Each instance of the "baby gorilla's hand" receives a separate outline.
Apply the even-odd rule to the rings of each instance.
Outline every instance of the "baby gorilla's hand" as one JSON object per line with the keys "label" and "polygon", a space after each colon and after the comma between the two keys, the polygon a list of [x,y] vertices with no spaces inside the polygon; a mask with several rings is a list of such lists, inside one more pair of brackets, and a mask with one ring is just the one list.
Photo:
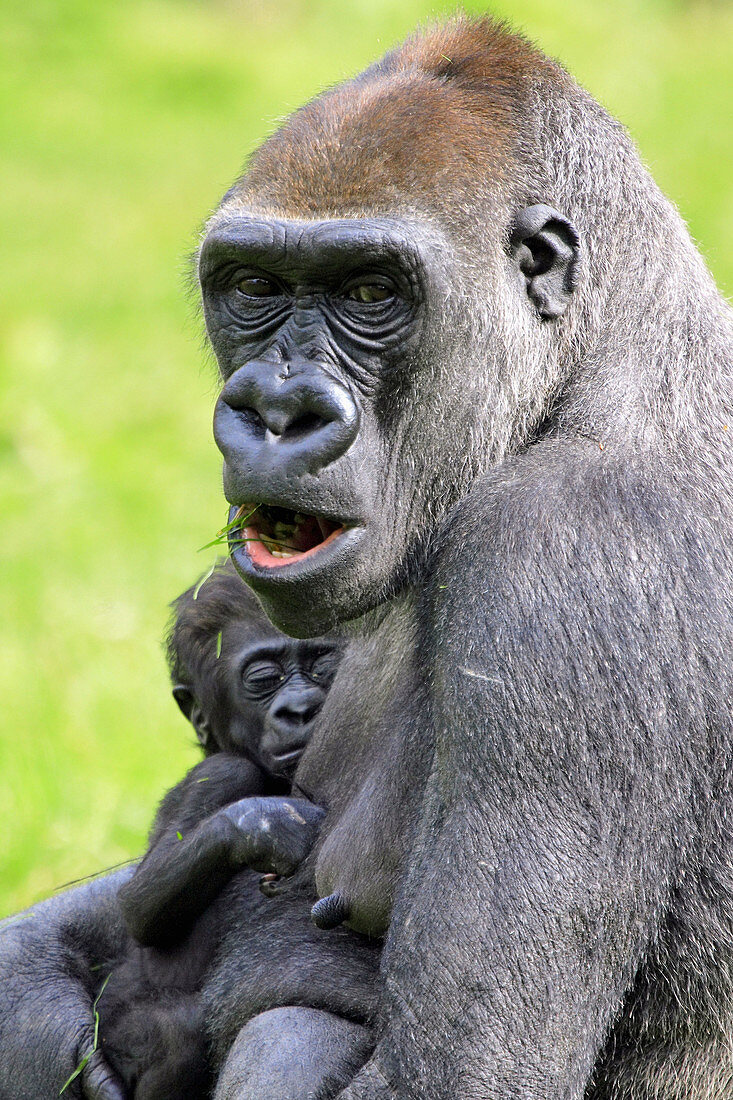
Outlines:
{"label": "baby gorilla's hand", "polygon": [[325,813],[323,809],[304,799],[279,797],[248,797],[226,807],[217,814],[230,825],[229,853],[232,864],[236,869],[247,867],[257,871],[287,875],[292,874],[309,853],[316,839]]}

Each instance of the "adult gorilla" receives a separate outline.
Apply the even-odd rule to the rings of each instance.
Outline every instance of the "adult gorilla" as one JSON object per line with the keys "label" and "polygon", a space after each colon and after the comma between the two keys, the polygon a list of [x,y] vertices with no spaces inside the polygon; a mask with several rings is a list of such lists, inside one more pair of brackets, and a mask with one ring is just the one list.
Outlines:
{"label": "adult gorilla", "polygon": [[[382,1036],[372,1059],[342,1095],[346,1098],[605,1098],[641,1100],[732,1096],[733,948],[729,769],[733,583],[731,438],[731,318],[677,214],[652,183],[623,131],[556,65],[495,23],[460,20],[412,40],[356,79],[311,102],[265,144],[211,222],[200,259],[207,324],[226,381],[216,416],[228,498],[244,517],[236,561],[276,623],[297,635],[350,619],[366,641],[346,657],[296,779],[301,791],[329,808],[314,864],[316,886],[358,931],[388,932]],[[37,944],[57,942],[53,910],[32,920]],[[5,1029],[0,1074],[21,1063]],[[78,903],[90,926],[104,905],[99,895]],[[15,949],[32,977],[27,943]],[[54,969],[60,997],[70,991]]]}

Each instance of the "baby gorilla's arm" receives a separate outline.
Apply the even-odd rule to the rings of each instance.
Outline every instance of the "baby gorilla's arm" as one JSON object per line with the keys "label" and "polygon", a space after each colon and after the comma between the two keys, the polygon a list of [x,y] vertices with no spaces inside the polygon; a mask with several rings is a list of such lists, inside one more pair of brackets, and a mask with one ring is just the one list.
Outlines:
{"label": "baby gorilla's arm", "polygon": [[248,797],[222,809],[194,828],[188,836],[166,837],[150,851],[134,876],[120,891],[120,902],[129,930],[138,941],[147,946],[166,946],[181,938],[236,872],[246,867],[259,871],[291,874],[308,854],[316,838],[325,811],[304,800],[279,797]]}
{"label": "baby gorilla's arm", "polygon": [[262,774],[250,762],[238,757],[219,754],[197,765],[164,800],[153,828],[153,843],[132,879],[120,890],[119,901],[130,933],[143,945],[164,947],[181,939],[236,872],[246,867],[283,874],[291,873],[308,853],[315,840],[324,811],[303,799],[258,796],[263,786]]}

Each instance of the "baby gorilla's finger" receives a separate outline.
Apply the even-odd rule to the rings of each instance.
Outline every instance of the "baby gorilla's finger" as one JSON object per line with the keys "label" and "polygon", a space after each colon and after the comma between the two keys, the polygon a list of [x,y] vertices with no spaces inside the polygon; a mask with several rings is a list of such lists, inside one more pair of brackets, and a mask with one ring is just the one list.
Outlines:
{"label": "baby gorilla's finger", "polygon": [[82,1073],[82,1089],[84,1100],[126,1100],[126,1095],[122,1083],[109,1065],[100,1051],[96,1050],[90,1056],[89,1060]]}

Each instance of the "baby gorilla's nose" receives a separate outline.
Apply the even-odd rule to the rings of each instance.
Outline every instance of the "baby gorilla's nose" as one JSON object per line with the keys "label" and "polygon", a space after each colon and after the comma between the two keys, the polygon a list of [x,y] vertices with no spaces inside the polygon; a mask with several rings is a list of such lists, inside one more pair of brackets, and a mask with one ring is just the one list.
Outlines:
{"label": "baby gorilla's nose", "polygon": [[324,701],[325,693],[319,685],[309,684],[304,676],[295,678],[278,693],[267,715],[261,749],[263,755],[268,758],[274,771],[282,775],[291,776],[311,736],[314,721]]}
{"label": "baby gorilla's nose", "polygon": [[293,736],[302,736],[301,731],[306,730],[304,735],[307,739],[310,725],[320,709],[325,695],[320,687],[315,687],[309,690],[300,689],[297,693],[281,693],[269,716],[273,726],[282,731],[285,736],[287,731],[292,731]]}

